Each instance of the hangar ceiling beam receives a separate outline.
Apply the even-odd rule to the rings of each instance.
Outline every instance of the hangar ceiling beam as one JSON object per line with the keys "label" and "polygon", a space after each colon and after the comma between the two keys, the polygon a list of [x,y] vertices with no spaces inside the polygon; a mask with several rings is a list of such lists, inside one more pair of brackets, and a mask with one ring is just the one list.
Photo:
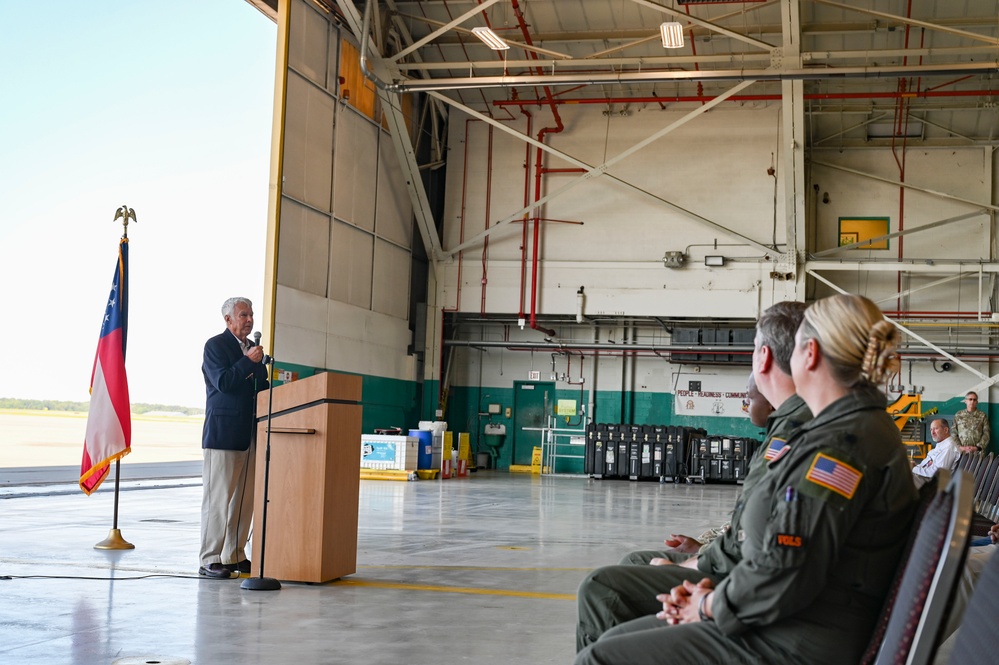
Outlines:
{"label": "hangar ceiling beam", "polygon": [[982,41],[999,47],[999,40],[989,36],[957,29],[942,25],[919,20],[907,17],[828,0],[812,0],[816,3],[856,12],[888,19],[902,23],[935,31],[939,31],[973,40]]}
{"label": "hangar ceiling beam", "polygon": [[833,169],[849,173],[895,186],[915,190],[933,196],[949,200],[968,204],[992,211],[999,211],[999,206],[980,202],[956,196],[927,188],[915,186],[910,183],[884,177],[839,165],[827,162],[816,160],[811,160],[812,165],[822,166]]}
{"label": "hangar ceiling beam", "polygon": [[654,200],[687,217],[724,235],[749,245],[769,255],[774,254],[776,250],[697,214],[609,173],[608,169],[613,165],[707,111],[752,84],[751,82],[743,82],[701,106],[601,165],[594,166],[525,135],[436,91],[430,94],[482,121],[587,171],[582,175],[526,206],[490,224],[490,228],[459,244],[446,250],[445,255],[454,256],[459,252],[481,244],[486,238],[500,230],[507,229],[512,221],[521,219],[525,213],[593,178],[603,176],[631,190]]}
{"label": "hangar ceiling beam", "polygon": [[920,286],[900,291],[890,296],[874,301],[877,305],[904,298],[912,294],[942,285],[957,280],[970,275],[959,274],[951,275]]}
{"label": "hangar ceiling beam", "polygon": [[647,0],[631,0],[636,4],[658,11],[683,21],[697,25],[734,39],[768,51],[774,48],[774,45],[761,41],[711,22],[663,5]]}
{"label": "hangar ceiling beam", "polygon": [[486,0],[464,14],[444,25],[392,56],[392,60],[397,62],[426,44],[472,17],[482,12],[489,7],[501,0]]}
{"label": "hangar ceiling beam", "polygon": [[[386,0],[386,4],[392,12],[391,17],[393,23],[400,34],[407,43],[411,43],[414,41],[408,27],[399,15],[395,0]],[[447,108],[437,100],[432,100],[434,107],[442,117],[446,119],[447,113]],[[423,59],[419,52],[411,54],[417,66],[424,64]],[[430,78],[429,72],[422,72],[421,77],[426,79]]]}
{"label": "hangar ceiling beam", "polygon": [[991,262],[948,260],[913,259],[905,261],[848,260],[828,260],[818,261],[810,260],[805,263],[805,269],[810,272],[815,270],[828,271],[835,271],[904,272],[923,274],[939,273],[948,274],[964,271],[981,271],[985,273],[999,273],[999,263]]}
{"label": "hangar ceiling beam", "polygon": [[[798,276],[798,256],[804,257],[806,239],[805,220],[804,147],[806,143],[804,111],[804,83],[800,80],[783,80],[781,84],[782,103],[781,108],[782,131],[778,133],[778,144],[780,176],[783,180],[786,244],[778,272],[795,275],[795,299],[804,300],[806,280]],[[778,68],[788,66],[801,69],[801,31],[798,0],[782,0],[781,11],[783,26],[783,43],[781,49],[774,51],[773,65]]]}
{"label": "hangar ceiling beam", "polygon": [[602,84],[649,83],[694,81],[800,80],[894,78],[902,76],[936,76],[987,75],[999,72],[999,62],[991,60],[983,62],[906,65],[828,67],[823,69],[805,67],[791,68],[700,70],[577,73],[544,75],[489,76],[454,78],[437,78],[430,81],[403,79],[400,75],[392,79],[382,79],[377,83],[397,92],[424,92],[432,90],[491,88]]}
{"label": "hangar ceiling beam", "polygon": [[911,227],[902,231],[883,235],[870,239],[836,247],[811,254],[810,258],[814,259],[847,250],[853,249],[898,237],[905,236],[973,218],[990,213],[987,209],[982,208],[975,211],[923,225],[916,227]]}
{"label": "hangar ceiling beam", "polygon": [[[940,347],[930,342],[910,329],[887,316],[883,317],[897,328],[904,334],[913,338],[965,369],[975,376],[982,380],[981,386],[991,386],[999,381],[999,375],[989,377]],[[809,274],[841,294],[849,294],[849,292],[819,275],[815,271],[809,270]]]}

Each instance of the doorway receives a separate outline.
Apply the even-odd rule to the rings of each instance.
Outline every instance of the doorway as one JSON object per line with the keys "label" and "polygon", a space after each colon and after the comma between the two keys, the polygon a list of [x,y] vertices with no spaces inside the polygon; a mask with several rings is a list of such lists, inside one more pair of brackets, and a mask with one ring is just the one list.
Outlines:
{"label": "doorway", "polygon": [[533,447],[542,447],[542,433],[540,429],[546,426],[546,417],[551,411],[551,407],[554,402],[555,386],[554,382],[514,382],[514,416],[513,420],[514,436],[514,445],[511,464],[520,465],[531,465]]}

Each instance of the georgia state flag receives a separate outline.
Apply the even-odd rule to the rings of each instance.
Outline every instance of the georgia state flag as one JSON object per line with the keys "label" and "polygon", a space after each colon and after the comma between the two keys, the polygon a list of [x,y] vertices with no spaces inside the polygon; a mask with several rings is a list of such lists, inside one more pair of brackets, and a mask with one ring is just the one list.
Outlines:
{"label": "georgia state flag", "polygon": [[128,239],[122,237],[114,278],[104,316],[91,379],[91,396],[79,484],[82,491],[89,495],[99,487],[109,472],[109,464],[129,453],[131,434],[130,405],[125,367],[125,355],[127,332],[127,267]]}

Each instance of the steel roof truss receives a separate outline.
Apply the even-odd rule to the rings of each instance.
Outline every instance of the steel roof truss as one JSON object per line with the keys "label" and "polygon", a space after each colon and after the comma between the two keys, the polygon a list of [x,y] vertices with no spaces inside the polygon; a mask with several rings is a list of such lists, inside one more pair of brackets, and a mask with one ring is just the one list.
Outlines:
{"label": "steel roof truss", "polygon": [[725,235],[750,245],[769,255],[774,254],[774,249],[683,208],[669,201],[607,172],[610,166],[624,159],[724,101],[752,84],[747,81],[739,84],[685,115],[681,118],[643,140],[599,166],[593,166],[525,135],[489,117],[436,92],[430,93],[478,119],[587,171],[587,172],[541,198],[491,224],[489,229],[484,231],[452,248],[445,250],[445,254],[453,256],[461,251],[480,244],[483,240],[544,203],[595,177],[604,176],[633,191],[655,200],[688,217]]}
{"label": "steel roof truss", "polygon": [[[414,51],[455,27],[500,1],[501,0],[485,0],[481,4],[477,5],[467,12],[412,44],[398,53],[391,57],[393,61],[398,61]],[[372,0],[366,0],[369,4]],[[379,4],[375,1],[375,5]]]}
{"label": "steel roof truss", "polygon": [[[999,381],[999,375],[990,378],[969,365],[955,356],[917,334],[910,329],[887,316],[883,317],[905,334],[913,338],[942,355],[963,368],[990,385]],[[807,270],[808,273],[815,278],[841,294],[850,294],[848,292],[837,285],[824,278],[813,270]]]}

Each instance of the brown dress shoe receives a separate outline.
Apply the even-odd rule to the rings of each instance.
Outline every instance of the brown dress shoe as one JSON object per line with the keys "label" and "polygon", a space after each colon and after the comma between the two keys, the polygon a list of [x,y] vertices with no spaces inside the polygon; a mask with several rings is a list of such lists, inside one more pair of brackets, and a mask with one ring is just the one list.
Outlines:
{"label": "brown dress shoe", "polygon": [[201,566],[199,569],[199,575],[205,577],[217,579],[228,579],[232,578],[232,573],[228,567],[220,563],[212,563],[205,566]]}

